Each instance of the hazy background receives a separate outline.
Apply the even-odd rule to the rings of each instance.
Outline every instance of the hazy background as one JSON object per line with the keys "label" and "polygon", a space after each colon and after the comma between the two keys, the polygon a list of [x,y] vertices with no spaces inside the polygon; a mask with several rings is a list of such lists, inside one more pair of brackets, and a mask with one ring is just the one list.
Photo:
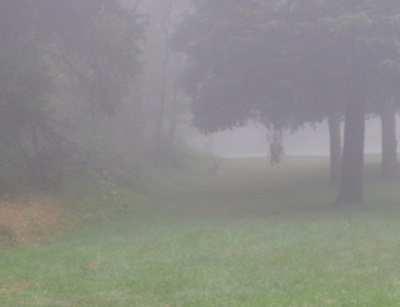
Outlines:
{"label": "hazy background", "polygon": [[[189,125],[183,129],[183,134],[188,143],[195,148],[213,153],[220,156],[227,157],[260,156],[264,156],[268,155],[269,145],[267,139],[267,130],[261,125],[254,123],[242,128],[224,131],[207,135],[199,134],[197,130]],[[329,146],[328,127],[326,122],[322,122],[314,127],[305,125],[304,129],[291,133],[287,132],[284,137],[285,154],[289,156],[304,155],[329,155]],[[367,120],[366,127],[365,153],[379,153],[381,150],[381,140],[380,123],[379,118],[372,118]],[[397,126],[397,133],[400,133],[400,128]]]}

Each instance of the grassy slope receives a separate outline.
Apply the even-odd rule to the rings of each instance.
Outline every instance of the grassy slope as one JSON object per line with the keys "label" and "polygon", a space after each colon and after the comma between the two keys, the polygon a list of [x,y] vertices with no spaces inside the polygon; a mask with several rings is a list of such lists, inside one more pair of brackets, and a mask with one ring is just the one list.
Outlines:
{"label": "grassy slope", "polygon": [[219,176],[206,176],[201,172],[167,178],[158,188],[158,192],[149,194],[150,203],[143,208],[139,202],[128,210],[127,216],[117,221],[106,221],[77,230],[59,241],[44,247],[33,247],[0,252],[0,280],[5,284],[0,291],[0,306],[326,306],[397,306],[400,301],[400,236],[398,184],[381,184],[376,182],[377,167],[373,165],[368,168],[367,197],[365,204],[349,209],[334,209],[336,190],[327,186],[326,178],[327,168],[325,159],[293,158],[281,166],[270,168],[263,159],[237,159],[225,161]]}

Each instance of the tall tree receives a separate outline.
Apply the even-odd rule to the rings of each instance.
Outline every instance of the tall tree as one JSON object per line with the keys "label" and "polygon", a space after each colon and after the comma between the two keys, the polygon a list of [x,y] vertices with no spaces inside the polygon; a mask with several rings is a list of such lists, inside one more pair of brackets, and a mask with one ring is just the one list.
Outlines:
{"label": "tall tree", "polygon": [[[243,125],[251,118],[260,121],[268,127],[280,127],[280,129],[297,129],[307,122],[320,122],[328,113],[336,117],[336,121],[330,121],[331,125],[337,124],[333,131],[339,131],[341,108],[334,105],[341,105],[340,97],[332,98],[332,83],[340,84],[340,78],[334,70],[333,63],[329,66],[328,60],[322,65],[323,55],[330,51],[329,39],[318,22],[320,7],[311,1],[294,7],[289,3],[277,3],[262,1],[251,1],[243,3],[199,1],[197,5],[197,11],[178,32],[176,41],[182,45],[190,55],[192,65],[185,77],[185,87],[188,93],[193,98],[194,124],[203,131],[208,132]],[[340,141],[337,134],[332,134],[336,139],[332,167],[332,175],[336,181],[340,162]]]}

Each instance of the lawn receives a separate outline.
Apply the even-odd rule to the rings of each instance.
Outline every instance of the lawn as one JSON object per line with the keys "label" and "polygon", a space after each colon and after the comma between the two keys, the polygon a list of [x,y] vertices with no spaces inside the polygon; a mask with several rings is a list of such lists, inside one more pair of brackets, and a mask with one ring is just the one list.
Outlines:
{"label": "lawn", "polygon": [[366,203],[347,208],[336,208],[334,204],[337,189],[329,186],[327,178],[328,171],[326,158],[290,158],[282,165],[270,167],[265,158],[251,159],[231,159],[224,161],[218,176],[208,176],[202,171],[182,173],[168,177],[152,194],[149,189],[145,203],[133,202],[122,217],[100,220],[68,232],[62,237],[50,243],[0,251],[0,306],[235,306],[400,306],[400,211],[397,207],[400,203],[399,183],[381,183],[378,179],[378,167],[370,160],[366,171]]}

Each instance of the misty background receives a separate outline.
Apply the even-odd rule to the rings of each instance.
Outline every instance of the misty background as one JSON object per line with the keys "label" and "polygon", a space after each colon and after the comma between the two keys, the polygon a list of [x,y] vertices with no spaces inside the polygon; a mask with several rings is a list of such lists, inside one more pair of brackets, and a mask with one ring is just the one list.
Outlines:
{"label": "misty background", "polygon": [[[196,128],[192,126],[185,128],[182,135],[187,142],[195,148],[209,152],[222,157],[267,157],[269,152],[269,144],[265,127],[263,127],[254,123],[254,124],[241,128],[237,128],[230,130],[209,135],[204,135],[198,132]],[[286,133],[283,140],[285,155],[292,156],[329,156],[329,135],[327,123],[325,122],[311,126],[307,126],[299,131]],[[376,154],[380,153],[382,147],[381,140],[381,125],[378,118],[367,119],[366,128],[365,153],[372,153]],[[397,128],[397,133],[400,133],[400,128]]]}
{"label": "misty background", "polygon": [[202,153],[226,157],[249,156],[267,156],[271,164],[280,163],[285,155],[329,155],[331,183],[339,186],[340,201],[362,201],[364,153],[382,153],[382,179],[398,180],[396,113],[399,107],[400,94],[398,85],[400,81],[397,6],[391,0],[382,4],[360,1],[337,3],[333,1],[234,1],[184,0],[148,1],[88,0],[79,5],[72,0],[30,2],[20,0],[12,2],[0,1],[0,113],[1,119],[0,140],[0,194],[17,194],[54,188],[72,180],[99,180],[105,174],[109,183],[125,186],[141,183],[148,174],[164,168],[179,170],[189,169]]}
{"label": "misty background", "polygon": [[400,294],[400,175],[398,147],[400,99],[400,0],[0,0],[0,307],[31,306],[241,306],[399,306]]}

